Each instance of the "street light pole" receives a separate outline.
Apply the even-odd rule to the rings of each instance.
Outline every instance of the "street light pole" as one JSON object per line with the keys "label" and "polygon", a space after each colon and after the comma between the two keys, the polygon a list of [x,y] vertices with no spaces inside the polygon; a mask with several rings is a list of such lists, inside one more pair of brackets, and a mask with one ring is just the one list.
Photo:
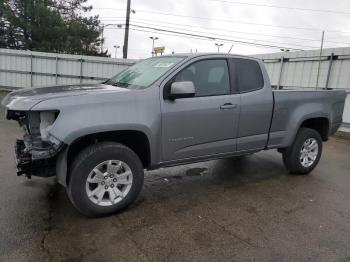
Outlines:
{"label": "street light pole", "polygon": [[102,27],[101,38],[102,36],[101,47],[101,52],[105,51],[104,50],[104,31],[106,27],[115,25],[117,24],[103,24]]}
{"label": "street light pole", "polygon": [[224,45],[221,43],[215,43],[215,45],[216,45],[218,49],[218,54],[220,51],[220,47]]}
{"label": "street light pole", "polygon": [[152,37],[154,36],[150,37],[151,40],[152,38],[152,50],[151,54],[152,52],[152,58],[154,55],[154,46],[155,40],[157,40],[160,38],[156,37]]}
{"label": "street light pole", "polygon": [[121,47],[116,45],[115,45],[113,46],[115,49],[115,58],[117,58],[117,49]]}

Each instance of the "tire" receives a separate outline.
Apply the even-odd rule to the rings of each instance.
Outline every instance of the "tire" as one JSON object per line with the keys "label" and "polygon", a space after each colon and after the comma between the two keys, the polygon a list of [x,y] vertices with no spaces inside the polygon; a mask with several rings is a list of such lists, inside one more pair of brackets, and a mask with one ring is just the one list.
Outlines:
{"label": "tire", "polygon": [[71,166],[70,178],[67,189],[68,195],[73,205],[77,208],[79,212],[88,217],[96,217],[109,215],[122,210],[135,201],[142,188],[144,179],[144,173],[143,166],[138,156],[129,148],[121,144],[110,142],[101,142],[90,146],[81,151],[74,160]]}
{"label": "tire", "polygon": [[[308,174],[315,168],[319,161],[322,153],[322,140],[320,134],[316,130],[308,128],[300,128],[293,143],[290,147],[283,150],[283,161],[286,168],[293,174],[301,174],[305,175]],[[317,153],[315,149],[315,148],[317,148]]]}

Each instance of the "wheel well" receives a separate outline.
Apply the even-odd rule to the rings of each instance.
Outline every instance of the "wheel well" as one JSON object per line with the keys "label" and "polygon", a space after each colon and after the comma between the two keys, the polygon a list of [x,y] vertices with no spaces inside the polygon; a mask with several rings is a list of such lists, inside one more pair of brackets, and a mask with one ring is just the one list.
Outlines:
{"label": "wheel well", "polygon": [[302,124],[301,127],[305,127],[316,130],[320,135],[323,141],[325,141],[328,139],[329,123],[328,119],[323,117],[321,118],[314,118],[305,120]]}
{"label": "wheel well", "polygon": [[78,153],[89,145],[103,141],[111,141],[119,143],[124,145],[128,147],[134,151],[138,156],[142,162],[144,168],[147,168],[150,164],[150,147],[149,142],[147,136],[143,133],[139,131],[126,130],[124,131],[117,131],[97,133],[93,134],[87,135],[76,140],[70,145],[67,155],[67,159],[68,175],[69,173],[69,169],[74,158]]}

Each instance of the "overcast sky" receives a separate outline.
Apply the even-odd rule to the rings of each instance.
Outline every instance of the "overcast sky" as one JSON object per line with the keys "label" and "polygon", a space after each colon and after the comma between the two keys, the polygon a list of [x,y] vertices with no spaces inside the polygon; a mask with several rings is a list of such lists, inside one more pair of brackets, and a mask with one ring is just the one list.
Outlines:
{"label": "overcast sky", "polygon": [[[325,47],[333,47],[350,46],[350,0],[344,0],[264,0],[236,0],[131,0],[131,8],[137,12],[131,15],[130,23],[136,25],[131,28],[129,38],[129,58],[145,58],[151,56],[152,40],[148,37],[153,36],[159,37],[154,46],[165,46],[165,53],[193,52],[216,52],[217,48],[214,43],[222,43],[221,52],[227,52],[234,43],[231,53],[242,54],[253,54],[278,52],[280,48],[271,48],[255,46],[223,40],[198,39],[182,36],[174,36],[139,26],[161,28],[173,31],[179,31],[188,33],[244,42],[257,43],[281,47],[300,49],[317,49],[320,45],[322,30],[325,30]],[[91,14],[98,14],[104,24],[125,24],[126,0],[90,0],[89,2],[94,8]],[[114,45],[121,46],[118,50],[118,57],[122,57],[122,50],[124,35],[124,25],[122,29],[118,29],[115,25],[110,25],[105,28],[104,34],[105,38],[105,47],[114,56]],[[288,9],[253,5],[256,4],[288,7],[298,9]],[[327,12],[303,10],[297,8],[306,9],[335,11]]]}

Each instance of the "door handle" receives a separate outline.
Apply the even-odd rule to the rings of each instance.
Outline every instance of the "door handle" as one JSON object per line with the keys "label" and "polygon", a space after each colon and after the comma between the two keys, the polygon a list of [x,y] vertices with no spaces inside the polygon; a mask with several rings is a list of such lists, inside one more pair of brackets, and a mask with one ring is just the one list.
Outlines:
{"label": "door handle", "polygon": [[222,105],[221,104],[220,109],[223,110],[234,109],[238,107],[236,106],[238,105],[230,103],[226,103]]}

